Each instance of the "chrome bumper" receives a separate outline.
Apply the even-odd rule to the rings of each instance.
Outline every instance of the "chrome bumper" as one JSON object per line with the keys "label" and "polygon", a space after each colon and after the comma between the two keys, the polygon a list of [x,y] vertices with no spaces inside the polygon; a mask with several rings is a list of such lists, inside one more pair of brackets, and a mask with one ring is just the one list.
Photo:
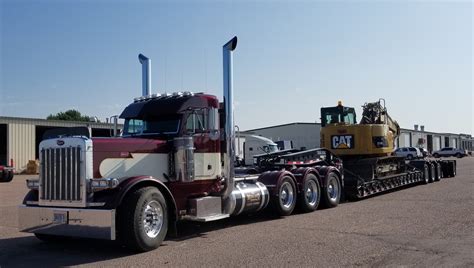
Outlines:
{"label": "chrome bumper", "polygon": [[82,209],[74,208],[60,208],[29,206],[23,205],[19,207],[19,231],[24,232],[66,236],[115,240],[115,210]]}

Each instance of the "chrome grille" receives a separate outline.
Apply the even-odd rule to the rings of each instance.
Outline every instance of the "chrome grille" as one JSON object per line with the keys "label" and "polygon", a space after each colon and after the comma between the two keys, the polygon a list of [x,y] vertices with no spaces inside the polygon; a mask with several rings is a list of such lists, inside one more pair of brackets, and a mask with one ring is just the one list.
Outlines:
{"label": "chrome grille", "polygon": [[40,180],[40,199],[47,201],[68,201],[73,202],[82,200],[81,192],[81,148],[79,147],[52,148],[45,148],[41,150],[40,161],[41,161]]}

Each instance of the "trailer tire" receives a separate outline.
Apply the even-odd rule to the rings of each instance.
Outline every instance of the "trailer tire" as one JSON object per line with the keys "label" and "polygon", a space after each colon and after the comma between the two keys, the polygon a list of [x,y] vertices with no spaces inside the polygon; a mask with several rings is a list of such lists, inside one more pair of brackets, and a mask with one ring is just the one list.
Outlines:
{"label": "trailer tire", "polygon": [[428,184],[430,181],[430,174],[428,164],[425,164],[424,166],[423,177],[424,175],[424,180],[421,182],[424,184]]}
{"label": "trailer tire", "polygon": [[290,216],[293,211],[295,207],[296,203],[297,190],[294,182],[292,178],[288,176],[282,177],[282,179],[277,190],[277,194],[273,198],[272,202],[275,209],[279,216]]}
{"label": "trailer tire", "polygon": [[303,184],[303,188],[298,198],[298,206],[305,212],[310,212],[315,211],[318,207],[320,200],[321,192],[321,188],[318,179],[315,175],[310,173],[305,178]]}
{"label": "trailer tire", "polygon": [[336,207],[339,203],[341,197],[342,189],[339,177],[336,173],[332,172],[330,172],[327,176],[326,186],[322,192],[322,204],[327,208],[331,208]]}
{"label": "trailer tire", "polygon": [[130,249],[142,252],[153,250],[161,245],[167,233],[168,225],[168,209],[166,200],[161,192],[155,187],[139,188],[127,195],[119,208],[118,215],[118,234],[119,238],[124,245]]}

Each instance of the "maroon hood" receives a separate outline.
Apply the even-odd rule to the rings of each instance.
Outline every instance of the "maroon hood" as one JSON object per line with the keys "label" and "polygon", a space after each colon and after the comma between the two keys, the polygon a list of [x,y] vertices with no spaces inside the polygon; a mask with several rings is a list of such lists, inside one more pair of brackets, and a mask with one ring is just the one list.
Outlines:
{"label": "maroon hood", "polygon": [[131,157],[131,153],[166,153],[170,152],[171,148],[165,140],[138,138],[92,138],[93,142],[93,174],[94,178],[100,178],[101,176],[99,169],[100,163],[107,158],[126,158]]}

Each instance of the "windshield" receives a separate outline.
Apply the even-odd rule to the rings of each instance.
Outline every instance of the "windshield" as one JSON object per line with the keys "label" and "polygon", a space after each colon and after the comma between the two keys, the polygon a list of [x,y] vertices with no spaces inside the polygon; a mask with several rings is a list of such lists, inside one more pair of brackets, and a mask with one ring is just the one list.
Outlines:
{"label": "windshield", "polygon": [[148,135],[172,135],[178,133],[179,129],[180,119],[172,119],[168,118],[166,119],[155,119],[151,120],[131,119],[126,119],[124,126],[124,130],[123,135],[125,136]]}

